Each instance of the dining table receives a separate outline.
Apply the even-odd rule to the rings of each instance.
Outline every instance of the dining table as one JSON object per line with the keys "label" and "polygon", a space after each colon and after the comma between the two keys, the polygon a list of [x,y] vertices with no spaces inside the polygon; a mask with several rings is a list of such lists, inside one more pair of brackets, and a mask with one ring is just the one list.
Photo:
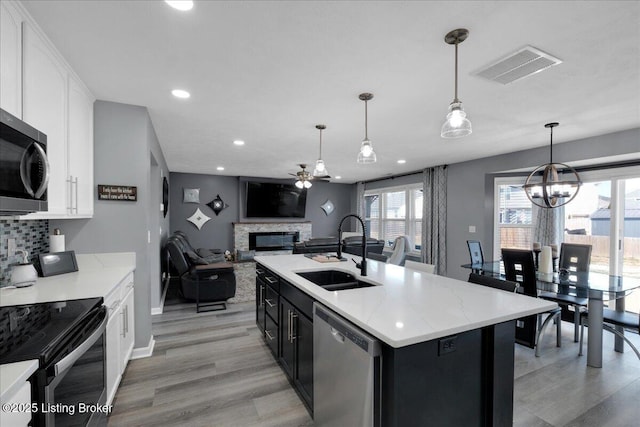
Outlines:
{"label": "dining table", "polygon": [[[536,272],[537,279],[536,286],[539,291],[552,292],[562,295],[569,295],[588,298],[588,322],[587,365],[596,368],[602,368],[603,342],[603,314],[605,301],[615,301],[615,311],[624,311],[624,297],[633,291],[640,288],[640,278],[610,275],[591,271],[584,272],[564,271],[550,273]],[[496,260],[461,265],[462,268],[466,268],[478,273],[506,279],[504,275],[504,268],[501,260]],[[618,352],[624,352],[624,340],[616,336],[614,348]]]}

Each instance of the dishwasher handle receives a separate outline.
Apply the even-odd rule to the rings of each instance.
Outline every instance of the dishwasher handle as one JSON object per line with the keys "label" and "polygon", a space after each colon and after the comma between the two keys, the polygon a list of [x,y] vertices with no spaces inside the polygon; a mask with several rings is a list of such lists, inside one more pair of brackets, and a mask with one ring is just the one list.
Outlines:
{"label": "dishwasher handle", "polygon": [[331,328],[330,330],[332,335],[335,340],[341,343],[344,343],[345,339],[344,335],[342,335],[339,331],[332,327]]}

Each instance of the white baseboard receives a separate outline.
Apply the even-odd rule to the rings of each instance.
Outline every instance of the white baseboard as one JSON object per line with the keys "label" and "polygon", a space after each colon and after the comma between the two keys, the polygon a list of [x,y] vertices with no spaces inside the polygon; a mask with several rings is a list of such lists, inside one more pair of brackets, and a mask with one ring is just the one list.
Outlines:
{"label": "white baseboard", "polygon": [[151,315],[158,315],[163,313],[163,308],[162,306],[160,307],[156,307],[151,309]]}
{"label": "white baseboard", "polygon": [[134,348],[131,357],[131,359],[137,359],[144,358],[152,356],[154,347],[155,345],[155,340],[153,336],[153,334],[150,338],[148,345],[146,347],[138,348]]}
{"label": "white baseboard", "polygon": [[165,301],[168,288],[168,280],[170,280],[170,278],[169,277],[167,281],[163,280],[163,290],[159,307],[153,307],[151,310],[151,315],[158,315],[163,313],[163,309]]}

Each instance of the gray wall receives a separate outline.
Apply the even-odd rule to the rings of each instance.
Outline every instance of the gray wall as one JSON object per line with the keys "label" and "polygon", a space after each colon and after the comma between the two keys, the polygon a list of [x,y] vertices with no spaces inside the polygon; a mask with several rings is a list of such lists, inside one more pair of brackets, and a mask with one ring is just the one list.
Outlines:
{"label": "gray wall", "polygon": [[[151,337],[151,301],[152,287],[159,287],[158,283],[151,283],[151,278],[157,282],[160,259],[160,244],[159,231],[151,230],[151,217],[157,217],[156,222],[167,233],[169,217],[160,219],[159,205],[154,209],[150,209],[152,193],[162,186],[157,176],[152,179],[150,175],[152,155],[163,175],[168,176],[168,169],[156,137],[146,108],[97,100],[94,106],[94,184],[130,185],[138,187],[138,200],[134,202],[101,201],[94,198],[94,216],[90,219],[68,220],[50,220],[50,229],[60,228],[66,236],[66,247],[79,253],[136,252],[135,295],[135,348],[147,347]],[[147,230],[153,236],[151,244],[147,243]]]}
{"label": "gray wall", "polygon": [[[337,184],[326,182],[315,182],[308,192],[305,218],[260,219],[256,218],[245,218],[244,213],[246,181],[292,182],[292,180],[278,180],[263,178],[232,177],[211,175],[180,173],[171,173],[170,205],[171,219],[171,231],[180,230],[186,232],[193,247],[214,248],[233,250],[233,222],[282,222],[311,221],[313,225],[312,232],[314,237],[337,235],[338,223],[343,216],[351,212],[353,200],[355,196],[355,186],[350,184]],[[199,230],[186,219],[195,212],[198,207],[203,213],[212,218]],[[183,188],[199,188],[200,203],[183,203]],[[229,207],[225,209],[217,216],[206,204],[215,198],[218,194]],[[336,209],[328,217],[320,207],[327,199],[331,199]]]}
{"label": "gray wall", "polygon": [[[532,170],[536,167],[549,161],[549,147],[544,147],[448,165],[447,202],[447,276],[463,280],[467,279],[469,271],[458,266],[469,262],[469,257],[466,240],[480,240],[486,258],[491,258],[493,251],[493,215],[494,193],[493,183],[495,176],[503,175],[504,171],[525,168]],[[625,155],[640,162],[640,128],[554,145],[554,161],[567,163],[581,161],[592,163],[608,163],[607,157]],[[370,189],[389,187],[422,182],[421,173],[414,175],[366,183],[365,188]],[[476,233],[469,233],[469,225],[476,226]]]}

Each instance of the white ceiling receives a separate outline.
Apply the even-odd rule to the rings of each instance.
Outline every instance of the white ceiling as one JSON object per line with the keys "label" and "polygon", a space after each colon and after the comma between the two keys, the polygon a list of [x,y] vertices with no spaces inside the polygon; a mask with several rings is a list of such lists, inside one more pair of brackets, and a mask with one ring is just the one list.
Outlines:
{"label": "white ceiling", "polygon": [[[98,99],[147,106],[170,170],[179,172],[283,178],[298,170],[297,163],[313,163],[318,157],[318,123],[325,124],[322,154],[330,173],[352,182],[546,145],[549,138],[545,122],[560,121],[553,140],[559,143],[640,126],[640,1],[448,1],[444,2],[302,1],[196,1],[192,11],[178,12],[161,1],[91,1],[22,1],[25,6]],[[528,44],[563,60],[562,64],[506,86],[473,76],[479,69]],[[454,48],[443,41],[446,32],[460,27],[470,30],[469,38],[459,46],[459,96],[473,124],[473,135],[461,139],[444,140],[439,131],[453,96]],[[364,132],[364,103],[357,98],[362,91],[375,94],[369,105],[369,133],[379,160],[374,165],[357,165],[355,161]],[[174,98],[169,92],[175,88],[187,89],[193,95],[187,101]],[[232,145],[234,138],[247,141],[243,148]],[[397,164],[397,159],[407,159],[406,165]]]}

